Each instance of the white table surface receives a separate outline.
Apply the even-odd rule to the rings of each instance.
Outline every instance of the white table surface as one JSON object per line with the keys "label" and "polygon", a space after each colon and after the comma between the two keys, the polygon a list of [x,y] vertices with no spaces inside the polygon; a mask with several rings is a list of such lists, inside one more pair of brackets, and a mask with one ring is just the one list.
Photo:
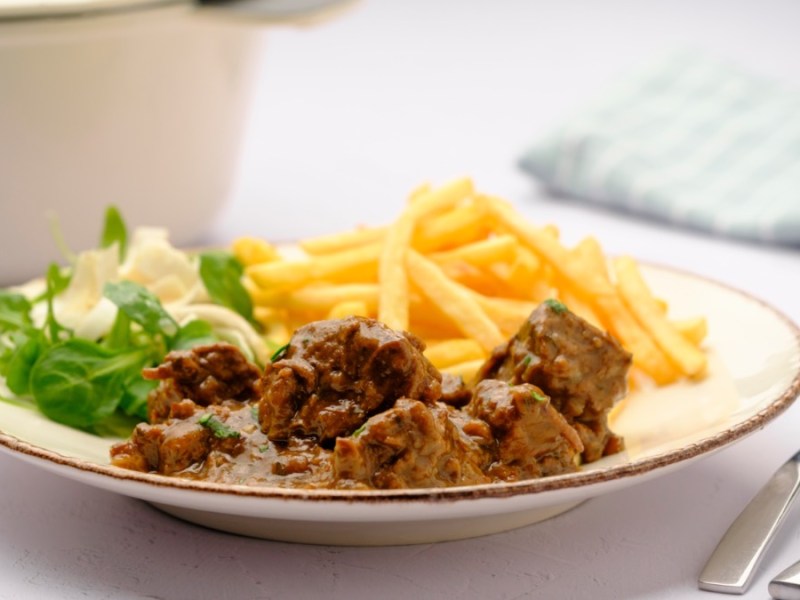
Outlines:
{"label": "white table surface", "polygon": [[[729,2],[555,2],[467,0],[460,2],[366,0],[331,22],[311,28],[270,30],[235,192],[209,239],[223,242],[246,232],[279,240],[390,220],[399,212],[408,191],[424,181],[439,183],[460,175],[471,175],[479,189],[507,198],[538,223],[556,222],[567,242],[593,233],[607,250],[692,270],[756,294],[799,323],[800,250],[753,245],[690,233],[551,198],[514,166],[524,148],[611,78],[661,51],[689,45],[723,55],[800,88],[800,4],[793,1]],[[798,404],[764,429],[729,448],[675,472],[590,501],[556,518],[515,531],[460,542],[389,548],[316,547],[248,539],[207,530],[172,519],[141,502],[73,483],[0,454],[0,599],[147,598],[513,598],[672,599],[716,597],[697,590],[696,578],[723,531],[772,472],[800,446],[800,408]],[[800,557],[800,514],[792,512],[745,598],[767,598],[768,579]]]}

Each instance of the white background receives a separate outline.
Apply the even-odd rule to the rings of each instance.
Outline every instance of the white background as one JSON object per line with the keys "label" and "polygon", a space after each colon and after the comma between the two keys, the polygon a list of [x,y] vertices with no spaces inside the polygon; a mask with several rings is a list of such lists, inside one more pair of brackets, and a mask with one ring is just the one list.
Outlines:
{"label": "white background", "polygon": [[[686,232],[550,197],[514,164],[524,149],[615,77],[667,50],[687,46],[709,51],[800,89],[800,3],[792,1],[729,2],[585,2],[365,0],[331,21],[311,28],[269,30],[235,191],[207,241],[224,242],[246,232],[278,240],[348,228],[358,223],[383,224],[398,215],[408,191],[423,182],[439,183],[461,175],[471,176],[480,190],[509,199],[537,223],[557,223],[567,243],[593,233],[609,253],[628,253],[709,276],[757,295],[800,323],[800,250],[753,245]],[[236,537],[181,523],[137,501],[73,483],[0,455],[0,598],[349,598],[714,598],[696,587],[697,575],[728,524],[777,467],[800,447],[800,409],[797,405],[771,425],[730,448],[669,475],[588,502],[573,511],[531,527],[478,539],[433,545],[367,549],[302,546]],[[766,598],[769,578],[800,557],[800,515],[791,513],[746,598]]]}

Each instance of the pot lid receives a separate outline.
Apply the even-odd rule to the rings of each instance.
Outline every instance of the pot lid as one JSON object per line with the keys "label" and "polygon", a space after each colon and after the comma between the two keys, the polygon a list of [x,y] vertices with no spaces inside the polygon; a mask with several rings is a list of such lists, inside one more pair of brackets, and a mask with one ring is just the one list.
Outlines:
{"label": "pot lid", "polygon": [[267,23],[287,23],[303,24],[326,18],[335,12],[355,3],[355,0],[0,0],[0,23],[7,22],[92,16],[161,8],[170,6],[200,4],[214,10]]}
{"label": "pot lid", "polygon": [[101,14],[108,14],[161,7],[187,3],[189,0],[0,0],[0,21],[20,21],[24,20],[90,16]]}

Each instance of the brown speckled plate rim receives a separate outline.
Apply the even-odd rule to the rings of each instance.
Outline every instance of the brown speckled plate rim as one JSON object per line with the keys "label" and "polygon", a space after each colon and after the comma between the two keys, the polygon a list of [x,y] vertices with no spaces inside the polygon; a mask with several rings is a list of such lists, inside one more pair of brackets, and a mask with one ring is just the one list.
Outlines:
{"label": "brown speckled plate rim", "polygon": [[[486,484],[446,488],[426,488],[403,490],[322,490],[232,485],[179,479],[156,474],[142,473],[62,455],[0,431],[0,445],[12,453],[116,480],[139,483],[154,487],[242,497],[311,502],[383,503],[399,501],[446,502],[490,498],[499,498],[577,488],[640,475],[718,450],[762,428],[786,410],[800,394],[800,369],[798,369],[786,390],[759,412],[721,432],[681,448],[630,462],[562,475],[511,483]],[[780,311],[751,294],[715,280],[673,267],[642,261],[640,264],[714,285],[739,295],[758,304],[778,317],[793,335],[796,343],[800,348],[800,328]]]}

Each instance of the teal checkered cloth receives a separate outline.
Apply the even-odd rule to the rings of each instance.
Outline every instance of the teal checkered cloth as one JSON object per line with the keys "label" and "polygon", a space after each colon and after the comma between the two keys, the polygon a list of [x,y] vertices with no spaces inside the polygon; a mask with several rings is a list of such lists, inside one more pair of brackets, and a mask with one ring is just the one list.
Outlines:
{"label": "teal checkered cloth", "polygon": [[777,83],[748,74],[734,66],[690,52],[681,52],[619,82],[604,98],[568,122],[541,143],[530,149],[520,161],[521,166],[557,192],[665,221],[739,238],[793,245],[800,245],[800,94],[783,88]]}

